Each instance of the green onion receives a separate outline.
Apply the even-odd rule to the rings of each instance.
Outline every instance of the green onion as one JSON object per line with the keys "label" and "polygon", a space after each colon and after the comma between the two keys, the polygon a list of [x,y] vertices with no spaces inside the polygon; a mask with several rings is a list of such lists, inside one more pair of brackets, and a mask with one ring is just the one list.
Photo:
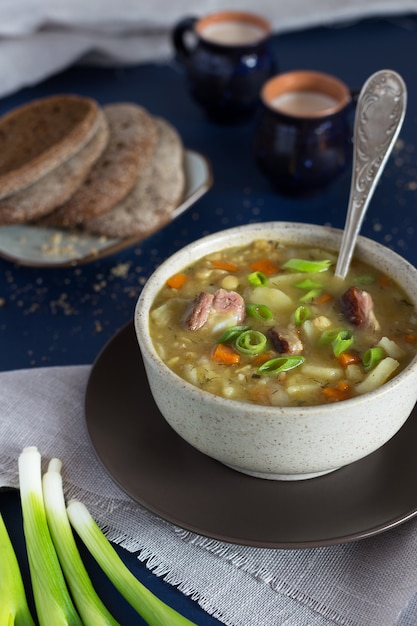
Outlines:
{"label": "green onion", "polygon": [[249,283],[254,286],[264,286],[267,284],[268,280],[265,274],[259,271],[256,271],[251,273],[247,276]]}
{"label": "green onion", "polygon": [[339,332],[332,342],[333,353],[337,357],[341,355],[344,352],[353,344],[354,340],[352,332],[344,330]]}
{"label": "green onion", "polygon": [[300,281],[294,285],[295,287],[306,290],[307,288],[308,290],[313,289],[322,288],[322,284],[309,278],[303,279],[305,280]]}
{"label": "green onion", "polygon": [[49,463],[48,470],[43,476],[43,488],[45,507],[48,524],[58,557],[73,598],[85,626],[118,626],[119,624],[109,612],[95,591],[90,578],[86,570],[78,550],[67,514],[63,490],[61,471],[61,460],[53,459]]}
{"label": "green onion", "polygon": [[330,329],[324,330],[321,334],[319,341],[319,345],[322,346],[331,344],[335,339],[340,332],[344,329],[336,328],[332,328]]}
{"label": "green onion", "polygon": [[77,501],[71,501],[66,508],[71,524],[101,568],[110,580],[127,601],[143,618],[151,626],[195,626],[191,621],[184,617],[160,600],[139,581],[135,577],[125,565],[90,514],[85,505]]}
{"label": "green onion", "polygon": [[324,330],[320,337],[319,344],[321,346],[328,345],[332,345],[334,355],[339,356],[345,351],[353,344],[354,340],[352,332],[347,330],[341,329],[333,329]]}
{"label": "green onion", "polygon": [[235,347],[241,354],[250,355],[255,355],[261,353],[265,348],[267,343],[267,339],[265,335],[261,332],[256,330],[247,330],[238,336],[235,342]]}
{"label": "green onion", "polygon": [[384,356],[384,352],[383,348],[379,346],[375,346],[365,351],[362,357],[362,362],[364,367],[367,371],[374,368],[382,359]]}
{"label": "green onion", "polygon": [[282,372],[288,371],[297,367],[304,363],[305,359],[303,356],[284,356],[271,359],[267,361],[260,366],[257,371],[260,374],[274,374]]}
{"label": "green onion", "polygon": [[301,326],[304,322],[310,318],[310,310],[307,306],[303,305],[299,305],[295,310],[293,316],[293,320],[296,326]]}
{"label": "green onion", "polygon": [[282,267],[286,269],[291,269],[296,271],[310,273],[327,271],[332,264],[332,260],[320,260],[314,261],[296,258],[292,258],[285,262]]}
{"label": "green onion", "polygon": [[353,280],[353,284],[357,286],[362,286],[371,284],[375,282],[375,276],[371,274],[366,274],[358,276]]}
{"label": "green onion", "polygon": [[41,457],[36,447],[31,446],[23,449],[19,457],[19,480],[23,519],[23,526],[32,585],[38,620],[41,626],[83,626],[80,617],[76,611],[66,585],[55,548],[48,527],[43,497],[41,470]]}
{"label": "green onion", "polygon": [[228,329],[221,335],[217,341],[217,343],[229,343],[233,341],[243,332],[250,329],[250,326],[236,325]]}
{"label": "green onion", "polygon": [[301,302],[310,302],[316,298],[321,294],[322,290],[323,289],[316,288],[310,290],[303,296],[299,298],[300,303]]}
{"label": "green onion", "polygon": [[247,314],[259,321],[267,321],[273,319],[273,313],[271,309],[267,305],[261,304],[248,304],[246,307]]}
{"label": "green onion", "polygon": [[0,513],[0,622],[1,626],[36,626],[31,614],[28,605],[23,582],[16,555],[4,522],[2,515]]}

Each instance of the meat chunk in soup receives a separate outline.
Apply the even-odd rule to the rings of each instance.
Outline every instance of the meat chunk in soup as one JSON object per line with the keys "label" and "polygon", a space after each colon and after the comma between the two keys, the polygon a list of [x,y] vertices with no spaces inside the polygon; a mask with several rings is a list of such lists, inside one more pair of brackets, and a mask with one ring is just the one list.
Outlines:
{"label": "meat chunk in soup", "polygon": [[222,289],[216,290],[214,294],[206,292],[200,292],[194,301],[190,312],[186,318],[186,324],[189,330],[195,331],[206,325],[211,313],[213,320],[213,327],[217,330],[224,326],[238,324],[242,323],[245,317],[245,302],[241,295],[236,292]]}
{"label": "meat chunk in soup", "polygon": [[374,312],[374,305],[372,297],[370,293],[364,290],[361,290],[355,286],[351,286],[341,297],[341,305],[343,313],[349,322],[357,326],[363,326],[375,330],[379,330],[380,326]]}

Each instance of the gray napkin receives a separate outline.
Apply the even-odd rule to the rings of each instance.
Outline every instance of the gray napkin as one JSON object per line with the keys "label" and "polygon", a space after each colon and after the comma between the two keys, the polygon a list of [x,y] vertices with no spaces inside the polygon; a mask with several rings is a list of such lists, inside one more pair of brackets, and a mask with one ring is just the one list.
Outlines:
{"label": "gray napkin", "polygon": [[411,520],[395,529],[372,538],[344,545],[306,550],[276,550],[244,547],[219,542],[184,531],[155,516],[131,500],[117,487],[98,461],[89,439],[84,420],[83,409],[84,393],[90,370],[89,365],[12,371],[0,374],[0,486],[18,486],[17,459],[24,446],[36,445],[41,453],[45,470],[50,458],[56,456],[62,460],[66,497],[82,500],[110,539],[138,555],[152,571],[198,601],[202,607],[229,626],[329,626],[333,624],[348,626],[415,626],[417,611],[417,521]]}

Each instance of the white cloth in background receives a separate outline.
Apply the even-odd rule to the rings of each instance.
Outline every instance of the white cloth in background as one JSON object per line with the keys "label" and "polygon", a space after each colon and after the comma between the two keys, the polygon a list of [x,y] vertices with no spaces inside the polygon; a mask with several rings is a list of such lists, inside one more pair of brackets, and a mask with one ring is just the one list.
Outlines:
{"label": "white cloth in background", "polygon": [[13,93],[22,87],[33,85],[79,61],[117,65],[169,59],[172,55],[170,32],[176,21],[187,15],[200,15],[224,8],[256,11],[270,20],[276,33],[323,24],[328,25],[375,15],[397,15],[417,11],[417,0],[304,0],[260,0],[254,5],[253,0],[200,0],[197,4],[192,0],[69,0],[0,0],[0,97]]}
{"label": "white cloth in background", "polygon": [[22,370],[0,373],[0,486],[18,487],[18,456],[25,446],[36,445],[42,455],[44,470],[51,457],[59,457],[63,463],[63,477],[66,496],[81,499],[110,538],[139,555],[155,573],[197,600],[209,612],[230,626],[385,626],[416,626],[417,601],[417,520],[412,520],[390,531],[368,539],[343,545],[306,550],[283,550],[252,548],[219,542],[186,532],[155,516],[131,500],[112,480],[98,461],[89,439],[83,415],[84,393],[90,370],[89,365]]}

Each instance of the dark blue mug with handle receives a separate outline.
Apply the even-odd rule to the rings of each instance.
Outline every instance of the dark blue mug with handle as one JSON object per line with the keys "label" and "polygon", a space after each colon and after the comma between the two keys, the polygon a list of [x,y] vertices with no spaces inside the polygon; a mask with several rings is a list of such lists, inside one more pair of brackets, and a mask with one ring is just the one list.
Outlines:
{"label": "dark blue mug with handle", "polygon": [[262,105],[254,139],[254,157],[260,169],[270,181],[275,189],[283,195],[292,196],[312,195],[322,190],[329,184],[337,179],[351,164],[353,147],[352,140],[353,128],[353,116],[357,95],[339,78],[322,72],[298,70],[276,75],[267,81],[261,91]]}
{"label": "dark blue mug with handle", "polygon": [[238,122],[251,116],[260,104],[260,91],[263,84],[277,69],[271,49],[270,41],[271,31],[270,23],[262,17],[254,14],[240,11],[221,11],[201,18],[187,17],[176,23],[172,33],[172,40],[178,59],[185,68],[191,95],[214,121],[230,123]]}

